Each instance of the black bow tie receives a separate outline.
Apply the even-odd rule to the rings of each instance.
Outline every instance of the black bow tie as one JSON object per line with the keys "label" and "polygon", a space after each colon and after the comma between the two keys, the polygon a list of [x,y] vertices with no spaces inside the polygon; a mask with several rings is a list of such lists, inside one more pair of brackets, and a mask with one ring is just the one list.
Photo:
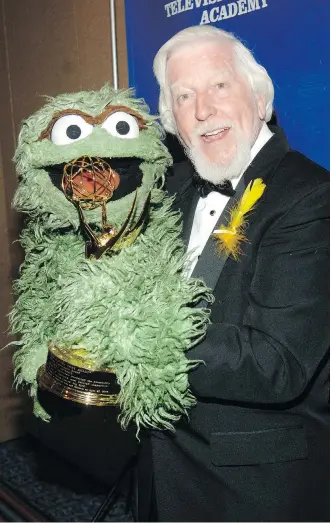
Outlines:
{"label": "black bow tie", "polygon": [[209,193],[213,191],[218,192],[228,197],[231,197],[235,195],[235,191],[230,180],[225,180],[220,184],[213,184],[213,183],[203,179],[195,172],[193,176],[192,182],[194,186],[197,190],[200,196],[201,197],[205,198]]}

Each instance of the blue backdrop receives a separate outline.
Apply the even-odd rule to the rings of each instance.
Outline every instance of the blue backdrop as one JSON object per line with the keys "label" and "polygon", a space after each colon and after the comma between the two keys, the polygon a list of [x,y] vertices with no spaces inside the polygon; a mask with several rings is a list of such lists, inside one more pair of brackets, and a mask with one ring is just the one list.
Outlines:
{"label": "blue backdrop", "polygon": [[188,26],[209,23],[234,33],[252,50],[257,60],[265,66],[274,82],[275,90],[275,107],[279,123],[284,129],[292,146],[323,166],[329,167],[329,62],[329,0],[174,0],[125,0],[129,73],[130,86],[135,87],[137,96],[145,98],[153,113],[157,113],[158,87],[152,71],[153,58],[161,45],[178,31]]}

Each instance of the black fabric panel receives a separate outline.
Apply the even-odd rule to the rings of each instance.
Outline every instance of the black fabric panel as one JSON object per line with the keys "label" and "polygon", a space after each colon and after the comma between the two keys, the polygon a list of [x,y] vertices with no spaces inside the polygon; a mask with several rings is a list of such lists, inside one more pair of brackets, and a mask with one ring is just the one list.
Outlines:
{"label": "black fabric panel", "polygon": [[235,466],[255,465],[263,463],[272,463],[283,462],[307,458],[308,452],[305,431],[303,427],[289,427],[285,428],[267,430],[250,432],[229,433],[215,433],[211,435],[211,457],[213,465],[222,466]]}

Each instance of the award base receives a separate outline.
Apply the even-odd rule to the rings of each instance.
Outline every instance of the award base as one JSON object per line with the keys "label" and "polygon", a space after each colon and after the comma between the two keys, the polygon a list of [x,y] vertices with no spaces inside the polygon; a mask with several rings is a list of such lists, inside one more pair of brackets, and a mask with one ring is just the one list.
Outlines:
{"label": "award base", "polygon": [[89,359],[85,349],[60,349],[50,344],[46,364],[41,366],[38,371],[37,380],[40,389],[48,391],[64,399],[85,405],[103,406],[118,405],[118,395],[120,388],[116,380],[116,376],[113,370],[109,368],[95,368],[93,360]]}

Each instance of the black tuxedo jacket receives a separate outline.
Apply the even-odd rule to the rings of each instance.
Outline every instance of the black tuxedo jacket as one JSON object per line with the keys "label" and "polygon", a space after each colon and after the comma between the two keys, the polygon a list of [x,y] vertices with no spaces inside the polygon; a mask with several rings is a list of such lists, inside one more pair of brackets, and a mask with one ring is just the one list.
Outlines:
{"label": "black tuxedo jacket", "polygon": [[[329,235],[328,172],[299,153],[291,150],[281,129],[277,128],[274,135],[260,151],[244,174],[245,185],[255,178],[263,178],[267,189],[249,216],[246,231],[247,241],[242,247],[243,251],[238,261],[228,258],[221,271],[222,260],[216,252],[214,243],[209,241],[200,258],[193,275],[204,278],[214,289],[215,300],[211,307],[211,322],[204,341],[187,353],[187,358],[204,360],[202,364],[190,374],[190,386],[198,401],[197,406],[189,412],[189,416],[178,423],[175,434],[154,432],[152,439],[156,501],[159,521],[329,521],[328,363],[329,328],[328,305],[328,241]],[[169,192],[177,194],[175,204],[183,213],[183,236],[188,241],[198,197],[191,183],[191,166],[184,162],[176,166],[168,181]]]}

